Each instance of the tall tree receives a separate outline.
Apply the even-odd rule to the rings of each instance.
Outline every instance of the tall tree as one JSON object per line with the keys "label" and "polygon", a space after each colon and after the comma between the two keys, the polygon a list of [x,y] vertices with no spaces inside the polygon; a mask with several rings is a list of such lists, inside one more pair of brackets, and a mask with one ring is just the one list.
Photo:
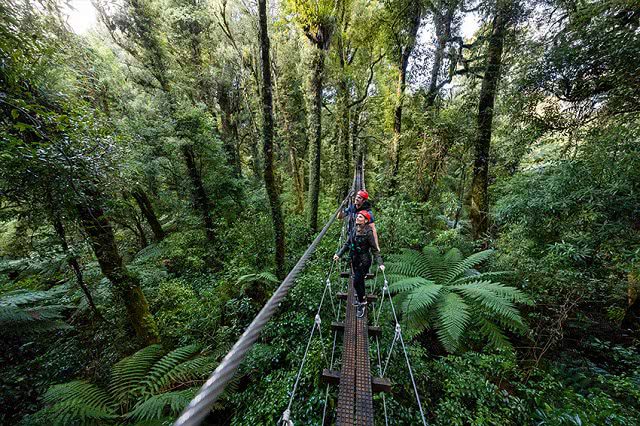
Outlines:
{"label": "tall tree", "polygon": [[393,35],[395,39],[394,53],[397,59],[395,65],[397,74],[396,93],[395,103],[393,109],[393,133],[390,148],[390,160],[391,164],[390,177],[390,189],[393,193],[397,188],[397,177],[400,165],[400,149],[402,126],[402,116],[407,74],[408,63],[416,43],[416,38],[423,12],[423,7],[420,1],[410,0],[408,4],[404,5],[405,9],[402,21],[404,21]]}
{"label": "tall tree", "polygon": [[[459,7],[460,0],[441,0],[432,4],[431,10],[435,29],[436,47],[433,57],[433,62],[431,71],[426,103],[427,108],[433,106],[442,84],[439,80],[445,57],[445,51],[447,44],[452,40],[452,26],[457,8]],[[446,82],[451,80],[444,80]]]}
{"label": "tall tree", "polygon": [[[178,115],[179,99],[179,93],[173,90],[169,69],[172,59],[167,47],[165,36],[160,30],[161,16],[155,4],[149,0],[126,0],[115,14],[109,14],[105,6],[98,2],[100,15],[115,43],[127,52],[135,59],[152,75],[165,99],[171,116],[184,129],[176,129],[178,133],[185,137],[180,150],[191,184],[192,197],[195,207],[199,212],[204,225],[206,238],[210,243],[215,241],[216,237],[211,211],[212,202],[205,188],[204,181],[196,163],[196,154],[194,142],[190,137],[194,132],[190,129],[185,131],[184,127],[193,117],[186,117]],[[199,65],[199,39],[200,29],[195,27],[190,20],[187,26],[192,42],[192,61]],[[142,86],[147,87],[148,83]]]}
{"label": "tall tree", "polygon": [[514,5],[512,0],[497,0],[496,7],[487,48],[487,61],[479,96],[477,127],[477,132],[474,144],[475,152],[473,175],[471,186],[471,198],[470,215],[473,237],[480,238],[485,234],[488,228],[488,191],[489,161],[495,98],[500,75],[504,42]]}
{"label": "tall tree", "polygon": [[333,13],[338,2],[323,0],[316,0],[309,3],[301,0],[292,0],[292,6],[301,27],[312,46],[310,54],[310,71],[307,83],[308,99],[309,175],[309,182],[307,203],[308,223],[310,229],[314,234],[318,229],[317,222],[320,184],[322,125],[322,95],[325,65],[325,54],[330,44],[335,25]]}
{"label": "tall tree", "polygon": [[262,77],[263,82],[262,87],[263,135],[264,173],[265,186],[270,203],[275,241],[275,253],[276,273],[279,279],[284,279],[285,273],[285,240],[284,225],[278,189],[275,180],[273,152],[273,107],[270,50],[270,42],[267,30],[267,23],[266,0],[258,0],[258,4]]}

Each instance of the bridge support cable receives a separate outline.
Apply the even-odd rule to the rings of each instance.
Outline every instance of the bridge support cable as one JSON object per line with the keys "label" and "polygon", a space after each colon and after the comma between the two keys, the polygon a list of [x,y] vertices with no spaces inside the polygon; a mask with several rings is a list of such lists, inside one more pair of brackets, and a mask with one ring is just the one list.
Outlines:
{"label": "bridge support cable", "polygon": [[386,371],[395,344],[398,340],[403,350],[404,356],[408,369],[414,392],[420,413],[422,422],[424,426],[427,426],[427,424],[414,376],[404,340],[402,334],[402,330],[398,319],[393,301],[389,290],[387,277],[383,270],[384,284],[382,290],[382,297],[381,308],[384,301],[385,293],[388,297],[395,324],[395,333],[383,372],[383,376]]}
{"label": "bridge support cable", "polygon": [[[382,363],[379,339],[379,335],[377,333],[375,336],[376,349],[376,353],[378,372],[379,377],[384,377]],[[384,302],[384,296],[380,302],[380,307],[376,316],[376,305],[374,300],[371,306],[371,310],[373,321],[374,327],[379,327],[379,320],[381,309]],[[386,402],[386,398],[385,393],[382,393],[383,410],[385,421],[385,426],[389,426],[388,417]],[[372,286],[371,293],[375,295],[378,290],[378,281],[379,275],[376,271]]]}
{"label": "bridge support cable", "polygon": [[[334,333],[332,346],[331,357],[329,365],[329,370],[333,370],[335,359],[335,353],[337,341],[338,334],[338,330],[334,330]],[[322,425],[326,425],[326,419],[328,404],[330,384],[326,384],[325,398],[323,408]],[[346,237],[347,225],[347,220],[343,224],[338,244],[338,249],[342,246],[344,242]],[[339,299],[338,304],[338,309],[336,313],[336,322],[339,322],[340,318],[340,312],[342,308],[342,301],[343,300]],[[339,281],[340,289],[342,288],[344,279],[341,277],[339,277]],[[343,270],[341,268],[343,262],[342,260],[338,262],[338,266],[339,270]]]}
{"label": "bridge support cable", "polygon": [[[331,283],[331,276],[337,263],[340,268],[340,263],[332,259],[330,268],[325,280],[325,285],[316,313],[307,344],[295,381],[289,400],[288,405],[278,422],[282,425],[290,426],[294,424],[291,418],[291,410],[292,406],[307,357],[316,328],[318,333],[322,348],[321,354],[326,363],[330,371],[333,368],[337,336],[337,330],[334,331],[334,335],[330,359],[325,355],[326,350],[321,331],[321,312],[328,291],[329,299],[331,303],[333,314],[336,319],[336,323],[339,319],[341,306],[341,301],[340,299],[337,311],[333,299],[333,293]],[[326,412],[328,400],[329,386],[328,384],[325,394],[325,402],[323,412],[323,425],[326,418]],[[346,233],[346,223],[345,223],[339,237],[337,250],[342,246],[344,237]]]}
{"label": "bridge support cable", "polygon": [[274,314],[294,284],[296,279],[305,267],[307,262],[337,217],[338,213],[346,201],[350,199],[352,192],[350,192],[337,209],[331,216],[322,229],[300,258],[296,264],[257,315],[199,391],[175,422],[173,426],[190,426],[199,425],[210,412],[211,407],[231,380],[250,347],[254,344],[264,326]]}
{"label": "bridge support cable", "polygon": [[[292,405],[302,373],[313,337],[316,330],[317,329],[320,339],[322,347],[321,353],[323,358],[329,366],[329,361],[325,353],[324,341],[322,341],[321,326],[321,318],[320,314],[327,292],[331,293],[331,286],[330,277],[333,271],[334,266],[336,262],[332,260],[330,269],[325,282],[326,283],[319,303],[307,343],[305,351],[299,367],[298,371],[290,397],[288,405],[285,412],[290,414]],[[334,315],[335,313],[335,306],[334,308]]]}

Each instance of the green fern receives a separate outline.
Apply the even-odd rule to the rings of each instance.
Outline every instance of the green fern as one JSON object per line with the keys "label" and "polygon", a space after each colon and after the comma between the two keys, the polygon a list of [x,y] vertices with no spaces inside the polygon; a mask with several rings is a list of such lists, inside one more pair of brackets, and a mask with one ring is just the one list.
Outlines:
{"label": "green fern", "polygon": [[158,345],[151,345],[120,361],[112,367],[110,382],[107,387],[103,388],[85,381],[78,381],[52,386],[43,397],[45,407],[33,417],[55,424],[105,424],[135,421],[136,423],[163,420],[176,416],[188,403],[204,380],[214,368],[219,357],[202,351],[198,345],[183,346],[167,353]]}
{"label": "green fern", "polygon": [[413,250],[405,250],[388,263],[390,290],[401,303],[401,308],[410,324],[420,331],[434,328],[439,340],[447,351],[454,352],[459,348],[464,335],[472,327],[494,347],[507,347],[511,345],[502,330],[523,331],[525,327],[516,304],[531,304],[531,300],[519,289],[491,281],[504,276],[508,272],[479,272],[475,268],[493,254],[492,250],[481,251],[465,258],[459,250],[454,248],[443,254],[434,247],[425,247],[421,252]]}
{"label": "green fern", "polygon": [[72,306],[58,303],[61,295],[66,291],[62,288],[56,288],[46,291],[39,291],[19,290],[7,293],[0,298],[0,335],[12,336],[38,333],[69,327],[63,320],[63,313]]}
{"label": "green fern", "polygon": [[242,276],[238,278],[237,285],[253,282],[272,283],[279,283],[280,281],[274,274],[267,272],[261,272],[259,273],[247,274]]}

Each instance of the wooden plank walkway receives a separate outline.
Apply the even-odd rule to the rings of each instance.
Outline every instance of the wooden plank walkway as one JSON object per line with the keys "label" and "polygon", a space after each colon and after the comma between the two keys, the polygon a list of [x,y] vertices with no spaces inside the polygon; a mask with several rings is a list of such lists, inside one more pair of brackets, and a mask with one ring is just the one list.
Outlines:
{"label": "wooden plank walkway", "polygon": [[336,425],[343,426],[357,425],[362,426],[374,425],[371,375],[370,370],[368,335],[368,325],[367,316],[359,319],[356,316],[356,309],[353,305],[355,298],[355,293],[352,281],[350,279],[347,299],[346,316],[344,324],[342,366],[340,377],[340,382],[336,414]]}

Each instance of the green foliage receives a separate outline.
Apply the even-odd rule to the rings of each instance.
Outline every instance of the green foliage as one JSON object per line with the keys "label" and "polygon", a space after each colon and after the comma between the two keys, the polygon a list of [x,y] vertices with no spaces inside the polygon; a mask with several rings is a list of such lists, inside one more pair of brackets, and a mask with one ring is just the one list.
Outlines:
{"label": "green foliage", "polygon": [[488,250],[473,254],[465,258],[459,250],[453,248],[442,255],[435,247],[425,247],[422,252],[406,249],[389,263],[390,292],[399,293],[398,298],[402,300],[402,309],[411,325],[419,331],[434,328],[443,347],[450,352],[456,351],[460,346],[462,337],[472,326],[494,347],[509,347],[510,345],[502,330],[521,331],[526,328],[516,307],[518,303],[531,304],[530,299],[517,288],[505,286],[490,279],[502,276],[505,272],[479,272],[474,268],[489,258],[493,252]]}
{"label": "green foliage", "polygon": [[0,335],[11,336],[39,333],[70,327],[64,321],[64,312],[72,306],[65,304],[61,304],[60,296],[64,293],[66,289],[59,287],[44,291],[18,290],[6,293],[0,297]]}
{"label": "green foliage", "polygon": [[203,380],[214,367],[216,359],[196,345],[183,346],[167,353],[158,345],[151,345],[120,361],[113,366],[108,387],[104,388],[84,381],[76,381],[52,386],[45,394],[43,398],[46,407],[31,417],[30,421],[48,424],[62,424],[77,423],[84,424],[146,421],[151,420],[161,420],[174,417],[186,406],[198,388],[195,384]]}

